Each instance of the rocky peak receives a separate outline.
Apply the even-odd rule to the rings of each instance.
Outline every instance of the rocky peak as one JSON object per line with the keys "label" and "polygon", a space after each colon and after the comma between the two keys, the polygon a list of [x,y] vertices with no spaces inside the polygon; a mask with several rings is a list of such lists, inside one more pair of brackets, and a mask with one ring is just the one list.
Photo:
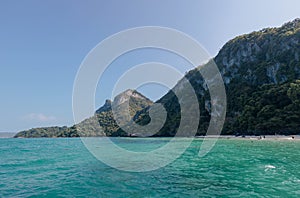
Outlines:
{"label": "rocky peak", "polygon": [[297,18],[292,21],[286,23],[282,25],[282,28],[292,28],[296,29],[300,28],[300,18]]}
{"label": "rocky peak", "polygon": [[140,93],[135,90],[129,89],[127,89],[127,90],[119,94],[115,97],[113,101],[114,105],[120,105],[125,102],[131,99],[136,99],[150,101],[148,102],[152,101],[150,100],[146,97]]}
{"label": "rocky peak", "polygon": [[113,101],[107,99],[105,102],[106,103],[95,112],[98,113],[110,111],[111,111],[112,105],[113,104],[117,106],[119,106],[125,102],[131,100],[138,101],[144,106],[142,107],[149,105],[153,103],[152,101],[137,91],[136,90],[128,89],[127,90],[119,94],[115,97]]}
{"label": "rocky peak", "polygon": [[111,109],[111,107],[112,101],[107,99],[105,102],[105,104],[96,111],[96,113],[105,112],[112,110]]}

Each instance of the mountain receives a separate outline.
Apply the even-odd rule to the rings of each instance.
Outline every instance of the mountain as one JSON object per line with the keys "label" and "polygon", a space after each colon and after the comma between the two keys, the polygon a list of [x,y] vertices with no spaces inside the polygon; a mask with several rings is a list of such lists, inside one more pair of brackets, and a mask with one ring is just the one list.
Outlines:
{"label": "mountain", "polygon": [[[155,107],[159,104],[163,105],[167,112],[165,121],[162,128],[156,133],[149,136],[173,136],[177,133],[180,123],[182,113],[189,114],[192,121],[195,108],[201,110],[197,135],[205,135],[211,118],[211,104],[209,91],[206,83],[200,74],[200,70],[209,68],[213,61],[217,64],[225,84],[227,99],[227,112],[222,134],[247,135],[281,134],[286,135],[300,133],[300,19],[296,19],[279,27],[273,28],[268,28],[239,36],[227,42],[213,60],[190,71],[165,95],[153,104],[150,100],[133,90],[127,90],[112,101],[107,100],[104,105],[96,111],[95,116],[84,121],[78,125],[70,127],[56,127],[33,129],[18,133],[15,137],[38,137],[43,135],[53,137],[94,136],[98,135],[119,136],[126,136],[140,131],[130,130],[133,122],[143,126],[158,118],[161,108],[149,108]],[[184,99],[177,96],[173,92],[183,92],[188,87],[184,79],[188,79],[196,93],[199,104],[189,101],[184,101],[187,105],[186,112],[183,112],[179,104]],[[112,107],[116,107],[117,112],[123,112],[129,99],[129,115],[122,115],[115,113],[118,123],[113,118]],[[95,134],[97,121],[102,126],[103,131],[98,130],[99,134]],[[187,134],[180,134],[184,136],[189,136],[190,127],[187,123],[185,130]],[[82,129],[82,134],[76,131],[76,127]],[[182,97],[189,98],[184,93]],[[128,129],[126,133],[123,129]]]}
{"label": "mountain", "polygon": [[[128,134],[124,132],[119,130],[120,126],[124,126],[134,118],[135,114],[140,111],[152,105],[153,103],[152,101],[138,92],[134,90],[129,89],[115,97],[113,102],[109,100],[106,100],[105,104],[100,108],[96,111],[97,122],[98,121],[100,125],[104,130],[107,136],[127,136]],[[123,112],[126,112],[126,101],[129,105],[129,115],[123,115]],[[115,119],[112,109],[114,109]],[[118,124],[116,121],[117,118]]]}
{"label": "mountain", "polygon": [[[89,118],[84,120],[80,123],[76,125],[69,127],[50,127],[34,128],[29,130],[21,131],[15,135],[16,138],[21,137],[31,138],[34,137],[73,137],[102,136],[125,136],[128,134],[124,133],[118,132],[119,127],[113,116],[112,106],[116,108],[116,116],[118,116],[121,123],[126,121],[122,121],[123,115],[118,114],[118,111],[122,111],[127,101],[129,105],[129,114],[131,117],[126,119],[131,119],[137,112],[148,107],[154,103],[151,100],[134,90],[129,89],[120,94],[115,97],[113,102],[109,100],[106,100],[104,105],[97,110],[96,109],[95,115]],[[101,128],[98,128],[100,124]]]}
{"label": "mountain", "polygon": [[[225,84],[227,97],[227,113],[225,123],[222,134],[245,134],[249,135],[276,134],[282,134],[284,135],[300,133],[300,108],[299,104],[300,98],[300,65],[299,57],[300,55],[300,18],[293,21],[289,22],[278,28],[267,28],[262,30],[239,36],[231,40],[224,45],[214,60],[219,68]],[[211,116],[211,105],[207,85],[201,76],[199,70],[209,66],[213,62],[208,63],[188,72],[185,77],[189,80],[197,94],[201,114],[199,124],[197,135],[205,135]],[[164,126],[155,136],[174,136],[180,123],[180,107],[178,103],[181,99],[176,97],[171,90],[157,102],[162,103],[168,111],[168,118]],[[180,81],[173,89],[184,89],[184,84]],[[138,120],[143,124],[147,118]]]}
{"label": "mountain", "polygon": [[300,109],[298,104],[299,96],[300,63],[299,59],[300,53],[300,18],[293,21],[289,22],[278,28],[267,28],[260,31],[254,32],[237,37],[226,43],[214,60],[219,67],[226,85],[227,91],[228,105],[227,118],[223,132],[225,134],[248,134],[252,135],[269,134],[296,134],[300,132]]}

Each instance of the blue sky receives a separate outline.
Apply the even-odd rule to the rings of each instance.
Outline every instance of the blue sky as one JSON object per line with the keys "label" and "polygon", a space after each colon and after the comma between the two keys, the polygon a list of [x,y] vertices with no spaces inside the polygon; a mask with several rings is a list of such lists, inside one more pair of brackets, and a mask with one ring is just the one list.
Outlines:
{"label": "blue sky", "polygon": [[[111,35],[125,29],[141,26],[163,26],[177,29],[193,37],[203,45],[213,57],[226,41],[236,36],[266,27],[278,26],[299,16],[300,1],[296,0],[276,1],[267,0],[263,1],[255,0],[243,1],[237,0],[181,1],[167,0],[163,1],[155,0],[148,1],[140,0],[117,1],[75,0],[53,0],[49,1],[29,0],[20,1],[14,0],[1,0],[0,5],[0,89],[1,93],[0,106],[0,131],[10,131],[15,132],[21,130],[39,126],[68,125],[73,124],[72,109],[72,97],[73,83],[78,69],[82,61],[89,51],[102,40]],[[105,98],[110,97],[108,93],[109,86],[126,67],[147,60],[175,64],[177,68],[184,70],[184,61],[169,54],[158,53],[157,51],[146,50],[133,55],[129,54],[114,63],[114,69],[108,71],[107,78],[104,78],[103,87],[96,92],[96,106],[101,106]],[[165,90],[154,91],[155,86],[144,88],[145,95],[156,100]]]}

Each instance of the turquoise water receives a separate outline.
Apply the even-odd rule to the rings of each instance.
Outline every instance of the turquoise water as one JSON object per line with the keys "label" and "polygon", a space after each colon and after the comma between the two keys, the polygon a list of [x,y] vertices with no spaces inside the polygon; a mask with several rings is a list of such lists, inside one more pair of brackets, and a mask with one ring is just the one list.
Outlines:
{"label": "turquoise water", "polygon": [[[109,167],[95,159],[86,149],[80,139],[0,139],[0,197],[95,197],[219,197],[300,197],[300,141],[279,141],[223,140],[218,140],[217,144],[208,155],[202,158],[197,157],[202,140],[196,139],[185,153],[175,161],[167,166],[158,170],[144,173],[133,173],[120,171]],[[166,139],[131,139],[122,138],[114,140],[123,147],[129,146],[133,149],[157,147],[157,145],[166,143]]]}

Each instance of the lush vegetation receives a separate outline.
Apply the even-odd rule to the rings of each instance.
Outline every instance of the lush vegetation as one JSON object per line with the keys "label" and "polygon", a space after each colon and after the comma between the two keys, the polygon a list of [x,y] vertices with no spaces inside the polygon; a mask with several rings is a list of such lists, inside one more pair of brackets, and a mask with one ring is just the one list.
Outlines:
{"label": "lush vegetation", "polygon": [[283,135],[296,134],[300,134],[300,81],[297,80],[293,82],[289,82],[279,85],[272,84],[259,86],[254,89],[248,88],[248,93],[241,94],[241,100],[239,101],[243,107],[240,115],[233,117],[234,121],[226,123],[224,133],[229,134],[238,134],[259,135],[263,134],[272,135],[279,134]]}
{"label": "lush vegetation", "polygon": [[[299,87],[300,71],[300,19],[297,19],[278,28],[270,28],[237,37],[225,44],[218,54],[214,59],[220,70],[226,87],[227,99],[227,115],[222,134],[241,135],[283,134],[284,135],[300,133],[300,112],[299,99],[300,91]],[[199,71],[202,66],[187,73],[186,77],[190,82],[196,91],[198,98],[201,113],[197,135],[205,135],[210,119],[210,99],[208,91],[205,87],[205,83],[201,76]],[[168,118],[164,126],[155,136],[174,136],[180,123],[180,108],[177,97],[171,91],[158,101],[164,105],[168,112]],[[145,113],[145,119],[141,118],[138,122],[143,123],[149,122]],[[180,81],[175,87],[182,87]],[[196,108],[195,104],[191,104],[191,109]],[[202,67],[209,66],[210,62]]]}

